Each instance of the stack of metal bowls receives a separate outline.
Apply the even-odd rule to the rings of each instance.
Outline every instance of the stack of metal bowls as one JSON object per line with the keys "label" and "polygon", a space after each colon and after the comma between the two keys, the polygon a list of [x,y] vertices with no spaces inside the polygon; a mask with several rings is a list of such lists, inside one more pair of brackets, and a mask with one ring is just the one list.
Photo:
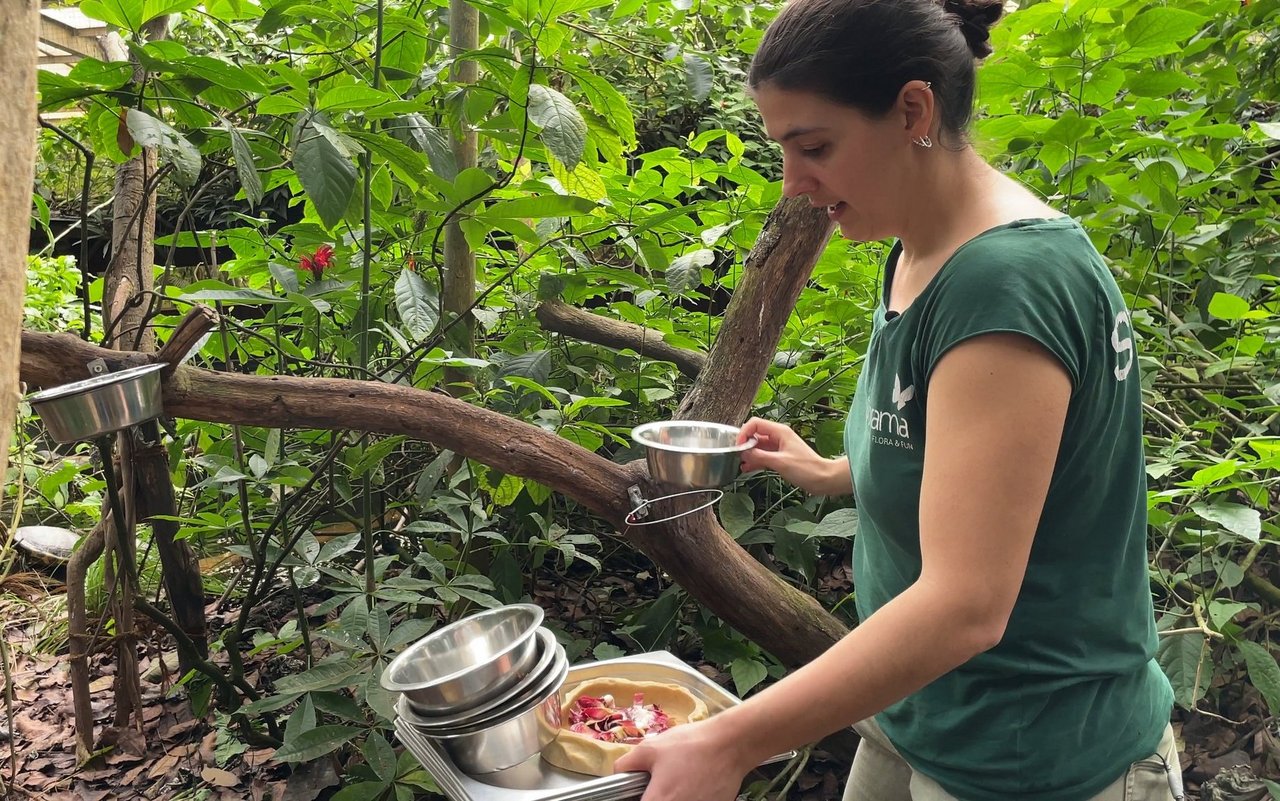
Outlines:
{"label": "stack of metal bowls", "polygon": [[568,658],[552,632],[541,625],[545,613],[533,604],[514,604],[477,613],[437,630],[406,648],[388,665],[380,682],[386,690],[401,693],[396,709],[399,717],[424,735],[439,742],[463,773],[484,774],[512,767],[539,753],[560,731],[561,688],[568,673]]}

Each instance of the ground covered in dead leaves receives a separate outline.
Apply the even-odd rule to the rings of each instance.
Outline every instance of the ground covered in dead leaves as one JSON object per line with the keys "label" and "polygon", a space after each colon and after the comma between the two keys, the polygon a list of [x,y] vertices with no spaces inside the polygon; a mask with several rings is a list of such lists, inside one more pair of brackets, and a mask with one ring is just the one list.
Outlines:
{"label": "ground covered in dead leaves", "polygon": [[[5,615],[5,642],[10,666],[5,688],[11,693],[9,716],[0,725],[0,780],[7,798],[49,801],[139,801],[149,799],[208,801],[326,801],[341,786],[336,761],[326,757],[297,767],[274,763],[271,748],[247,748],[227,735],[219,716],[194,717],[184,689],[176,688],[171,656],[162,656],[171,645],[157,632],[146,632],[139,646],[143,684],[143,731],[113,725],[115,665],[106,651],[92,657],[93,705],[97,735],[97,755],[87,764],[77,765],[66,645],[49,656],[50,628],[58,613],[56,603],[42,616]],[[1190,715],[1177,722],[1189,799],[1208,801],[1265,801],[1271,791],[1258,777],[1280,780],[1280,740],[1274,723],[1254,716],[1232,721],[1209,715]],[[801,774],[790,778],[785,798],[797,801],[832,801],[839,798],[848,763],[817,749]],[[566,631],[582,630],[593,609],[562,586],[536,599]],[[826,581],[837,594],[848,581],[842,566],[828,564]],[[623,594],[644,592],[631,581],[616,581],[608,593],[616,603]],[[731,688],[729,677],[707,663],[700,670]],[[208,616],[215,631],[221,620],[211,603]]]}

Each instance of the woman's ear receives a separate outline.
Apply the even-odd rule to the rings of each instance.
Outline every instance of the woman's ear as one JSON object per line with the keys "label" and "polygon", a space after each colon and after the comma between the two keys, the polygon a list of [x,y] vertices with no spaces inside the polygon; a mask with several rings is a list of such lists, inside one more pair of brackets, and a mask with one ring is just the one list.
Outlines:
{"label": "woman's ear", "polygon": [[935,109],[935,98],[929,81],[914,80],[906,83],[901,90],[898,100],[898,105],[901,111],[905,132],[910,140],[921,137],[929,137],[933,128]]}

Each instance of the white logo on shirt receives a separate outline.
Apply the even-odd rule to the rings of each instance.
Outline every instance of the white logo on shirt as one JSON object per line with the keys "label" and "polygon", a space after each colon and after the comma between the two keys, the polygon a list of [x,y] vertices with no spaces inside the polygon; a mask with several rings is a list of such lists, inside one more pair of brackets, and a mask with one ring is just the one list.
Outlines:
{"label": "white logo on shirt", "polygon": [[909,385],[904,391],[900,387],[900,383],[899,376],[895,374],[895,378],[892,399],[896,405],[898,410],[902,410],[908,402],[913,399],[915,392],[914,385]]}
{"label": "white logo on shirt", "polygon": [[[908,450],[913,450],[907,415],[870,408],[868,423],[873,433],[871,439],[873,443]],[[914,384],[902,389],[899,375],[895,375],[891,399],[900,413],[915,396]]]}
{"label": "white logo on shirt", "polygon": [[1133,332],[1130,315],[1127,310],[1122,310],[1117,314],[1111,336],[1111,344],[1117,355],[1117,363],[1114,369],[1114,375],[1119,382],[1126,379],[1131,371],[1136,360],[1134,349]]}

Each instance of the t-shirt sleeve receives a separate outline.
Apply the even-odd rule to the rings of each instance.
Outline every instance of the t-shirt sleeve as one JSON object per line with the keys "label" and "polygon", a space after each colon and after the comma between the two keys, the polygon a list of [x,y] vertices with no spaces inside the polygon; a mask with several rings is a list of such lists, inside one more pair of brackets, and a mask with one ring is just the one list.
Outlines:
{"label": "t-shirt sleeve", "polygon": [[1090,270],[1084,265],[1048,258],[1028,247],[1001,249],[998,238],[991,246],[970,249],[955,256],[939,278],[939,284],[929,300],[926,320],[922,327],[918,354],[925,377],[930,377],[936,364],[950,349],[971,338],[990,333],[1013,333],[1027,336],[1042,345],[1062,363],[1071,378],[1073,389],[1079,386],[1086,369],[1088,346],[1087,331],[1094,330],[1099,306],[1099,291]]}

